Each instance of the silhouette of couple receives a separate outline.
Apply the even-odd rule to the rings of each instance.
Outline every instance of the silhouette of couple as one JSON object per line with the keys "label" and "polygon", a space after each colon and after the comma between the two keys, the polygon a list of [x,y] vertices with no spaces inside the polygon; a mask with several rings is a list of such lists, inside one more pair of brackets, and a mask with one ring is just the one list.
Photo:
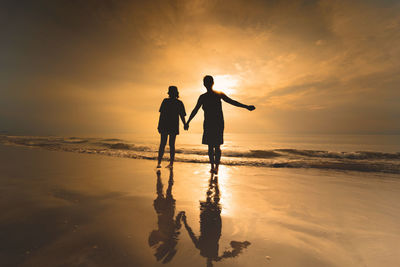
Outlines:
{"label": "silhouette of couple", "polygon": [[205,200],[200,201],[200,232],[198,237],[189,225],[187,221],[185,211],[180,211],[175,217],[175,200],[172,193],[172,187],[174,183],[173,176],[173,171],[171,167],[167,188],[164,196],[163,189],[163,185],[161,177],[161,171],[157,170],[157,179],[156,188],[157,196],[153,203],[154,208],[157,214],[158,222],[158,229],[153,231],[149,234],[148,243],[155,251],[154,255],[157,260],[165,264],[171,261],[177,252],[177,248],[182,222],[195,247],[200,251],[200,255],[206,258],[206,266],[209,267],[213,266],[213,262],[218,262],[227,259],[239,256],[251,243],[247,241],[242,242],[232,240],[230,243],[231,249],[225,250],[219,255],[219,242],[222,230],[222,222],[221,215],[222,207],[220,204],[220,192],[218,182],[218,177],[212,172],[208,186]]}
{"label": "silhouette of couple", "polygon": [[180,95],[176,86],[170,86],[168,92],[169,98],[164,99],[159,110],[160,114],[158,129],[161,136],[158,157],[158,163],[157,168],[161,168],[161,163],[168,137],[169,135],[170,159],[170,164],[166,167],[173,168],[175,153],[175,143],[176,137],[179,133],[179,116],[184,124],[184,130],[189,130],[189,124],[201,107],[204,111],[204,118],[202,144],[208,145],[208,153],[211,166],[211,173],[218,173],[221,155],[221,149],[220,147],[223,143],[224,120],[221,99],[230,104],[239,107],[247,109],[251,111],[256,108],[252,105],[245,105],[230,98],[222,92],[213,91],[214,80],[212,76],[208,75],[204,77],[203,82],[207,92],[200,96],[187,122],[185,120],[186,113],[183,102],[178,99]]}

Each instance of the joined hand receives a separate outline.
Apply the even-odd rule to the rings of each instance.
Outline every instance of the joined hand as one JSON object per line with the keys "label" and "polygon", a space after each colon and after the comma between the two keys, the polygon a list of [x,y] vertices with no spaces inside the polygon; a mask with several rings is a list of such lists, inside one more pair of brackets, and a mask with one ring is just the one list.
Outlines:
{"label": "joined hand", "polygon": [[189,129],[189,125],[190,124],[186,123],[184,125],[184,130],[188,130]]}

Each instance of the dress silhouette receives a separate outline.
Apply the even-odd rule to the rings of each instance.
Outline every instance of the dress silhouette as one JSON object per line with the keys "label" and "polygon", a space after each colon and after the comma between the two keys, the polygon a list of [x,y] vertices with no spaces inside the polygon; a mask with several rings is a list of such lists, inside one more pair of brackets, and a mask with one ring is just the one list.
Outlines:
{"label": "dress silhouette", "polygon": [[214,91],[213,88],[214,81],[212,76],[204,76],[203,83],[208,92],[201,95],[200,96],[195,107],[191,113],[187,122],[184,127],[188,131],[190,121],[194,118],[201,106],[205,114],[204,115],[203,132],[202,143],[208,145],[208,153],[211,166],[211,173],[218,173],[221,155],[221,151],[220,147],[224,142],[223,134],[224,130],[224,119],[221,100],[238,107],[245,108],[251,111],[255,109],[255,107],[251,105],[245,105],[230,98],[225,94],[221,92]]}
{"label": "dress silhouette", "polygon": [[156,187],[157,197],[153,203],[154,208],[157,214],[158,222],[158,229],[151,232],[148,239],[149,246],[155,248],[155,253],[154,255],[158,261],[162,261],[162,263],[170,262],[177,252],[176,246],[178,242],[179,230],[181,226],[180,219],[183,213],[178,214],[174,220],[175,210],[175,200],[172,195],[173,177],[173,172],[171,168],[168,183],[168,187],[164,196],[163,191],[163,185],[161,179],[161,171],[157,170],[157,180]]}
{"label": "dress silhouette", "polygon": [[200,100],[203,104],[202,103],[202,108],[204,112],[203,135],[202,140],[202,144],[219,145],[223,144],[224,120],[222,109],[221,99],[224,95],[222,93],[214,91],[215,92],[208,92],[200,96]]}
{"label": "dress silhouette", "polygon": [[243,249],[249,246],[250,242],[246,241],[242,242],[232,241],[230,243],[232,250],[223,252],[222,255],[219,255],[219,240],[221,236],[222,224],[221,213],[222,208],[219,202],[220,200],[220,193],[218,183],[218,177],[211,173],[211,175],[205,201],[200,201],[200,236],[197,237],[187,222],[186,215],[181,216],[186,229],[194,245],[200,251],[200,255],[206,258],[207,266],[211,267],[213,261],[217,262],[224,259],[236,257],[241,253]]}

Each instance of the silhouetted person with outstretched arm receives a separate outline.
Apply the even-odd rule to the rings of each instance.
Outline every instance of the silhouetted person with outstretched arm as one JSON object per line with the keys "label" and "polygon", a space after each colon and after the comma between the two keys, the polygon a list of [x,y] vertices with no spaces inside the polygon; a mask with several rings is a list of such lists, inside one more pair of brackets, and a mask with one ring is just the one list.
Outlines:
{"label": "silhouetted person with outstretched arm", "polygon": [[212,76],[206,75],[203,80],[203,83],[207,90],[207,92],[201,95],[187,122],[184,127],[187,131],[190,122],[195,116],[200,108],[201,106],[204,111],[204,118],[202,143],[208,145],[208,151],[211,167],[211,172],[218,173],[219,163],[220,165],[221,151],[220,146],[223,142],[224,121],[222,107],[221,99],[230,104],[238,107],[245,108],[251,111],[256,108],[252,105],[245,105],[230,98],[222,92],[218,92],[213,90],[214,81]]}
{"label": "silhouetted person with outstretched arm", "polygon": [[183,211],[179,213],[186,229],[194,245],[200,251],[200,255],[207,259],[206,266],[208,267],[212,267],[214,262],[218,262],[227,259],[236,257],[240,255],[242,251],[250,245],[250,242],[246,241],[242,242],[238,241],[231,241],[230,244],[233,250],[225,250],[220,256],[219,251],[219,242],[222,230],[222,225],[221,212],[222,208],[219,202],[220,200],[220,194],[218,182],[218,177],[212,173],[210,179],[205,201],[200,201],[200,233],[197,237],[187,221],[186,215]]}
{"label": "silhouetted person with outstretched arm", "polygon": [[170,164],[166,167],[172,168],[173,166],[175,154],[175,143],[176,137],[179,133],[179,116],[185,126],[185,118],[186,114],[185,109],[183,103],[179,99],[179,94],[178,90],[176,86],[169,86],[168,92],[169,98],[165,98],[162,103],[159,110],[160,114],[158,126],[158,130],[161,136],[161,137],[158,155],[158,161],[157,168],[160,168],[167,140],[169,135],[170,160]]}

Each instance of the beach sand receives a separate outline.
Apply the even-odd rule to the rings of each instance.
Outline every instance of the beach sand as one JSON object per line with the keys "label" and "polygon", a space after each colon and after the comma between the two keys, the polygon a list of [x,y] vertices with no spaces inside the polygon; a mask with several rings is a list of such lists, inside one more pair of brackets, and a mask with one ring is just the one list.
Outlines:
{"label": "beach sand", "polygon": [[176,163],[172,174],[165,167],[157,175],[154,161],[111,157],[16,147],[0,146],[0,266],[192,266],[353,266],[400,266],[400,255],[397,248],[400,243],[400,175],[296,169],[277,169],[250,167],[230,167],[222,166],[217,179],[208,173],[209,166],[205,164]]}

